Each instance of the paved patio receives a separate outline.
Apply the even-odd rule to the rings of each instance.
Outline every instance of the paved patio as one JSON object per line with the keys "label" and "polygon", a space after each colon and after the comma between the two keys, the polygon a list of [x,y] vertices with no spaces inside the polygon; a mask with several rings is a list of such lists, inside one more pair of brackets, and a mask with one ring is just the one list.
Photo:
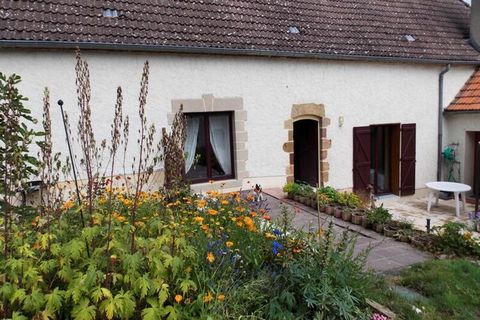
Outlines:
{"label": "paved patio", "polygon": [[[373,247],[367,259],[366,267],[381,273],[394,273],[410,265],[424,261],[433,258],[430,254],[418,250],[405,243],[398,242],[391,238],[385,237],[377,233],[332,217],[326,214],[320,213],[321,222],[327,224],[332,218],[334,223],[334,231],[339,234],[349,228],[350,232],[357,234],[357,243],[355,249],[355,254],[371,246]],[[284,205],[293,210],[297,209],[297,213],[294,219],[293,223],[295,227],[306,230],[309,229],[317,230],[317,211],[311,208],[287,199],[281,189],[269,189],[265,191],[271,216],[275,217],[279,215],[281,211],[281,205]]]}
{"label": "paved patio", "polygon": [[383,203],[385,208],[389,209],[395,219],[406,219],[412,221],[414,224],[416,229],[425,230],[426,226],[426,219],[429,218],[431,222],[431,226],[438,226],[450,221],[455,221],[469,224],[468,216],[468,212],[474,212],[474,206],[467,203],[465,210],[459,217],[456,217],[455,212],[455,202],[453,199],[449,200],[445,200],[439,199],[439,206],[432,206],[431,211],[427,213],[428,189],[421,189],[416,191],[415,195],[404,197],[400,197],[393,195],[382,197],[376,201],[377,206]]}

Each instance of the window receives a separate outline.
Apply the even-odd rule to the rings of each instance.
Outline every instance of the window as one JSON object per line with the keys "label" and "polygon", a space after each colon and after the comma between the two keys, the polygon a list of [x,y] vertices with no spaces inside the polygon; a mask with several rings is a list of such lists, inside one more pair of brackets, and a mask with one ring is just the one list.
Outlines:
{"label": "window", "polygon": [[217,180],[230,179],[234,178],[233,153],[232,124],[232,112],[213,112],[211,113],[190,113],[186,114],[187,121],[185,150],[185,169],[187,179],[194,183],[205,182],[211,180]]}

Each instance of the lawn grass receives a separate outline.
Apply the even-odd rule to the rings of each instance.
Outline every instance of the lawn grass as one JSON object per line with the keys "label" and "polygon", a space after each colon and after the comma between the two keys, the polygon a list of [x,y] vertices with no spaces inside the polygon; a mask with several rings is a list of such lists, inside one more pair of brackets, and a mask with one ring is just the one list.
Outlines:
{"label": "lawn grass", "polygon": [[[387,279],[390,283],[408,288],[420,294],[424,297],[409,300],[392,291],[386,281],[379,280],[372,292],[372,299],[376,300],[392,310],[403,319],[440,319],[463,320],[480,319],[480,266],[466,260],[432,260],[424,263],[415,265],[403,271],[400,276]],[[415,312],[413,306],[419,309],[421,313]]]}
{"label": "lawn grass", "polygon": [[435,309],[437,313],[446,319],[480,319],[480,266],[474,264],[465,260],[434,260],[426,263],[414,266],[404,271],[400,283],[405,286],[415,290],[425,296],[428,300],[428,304]]}

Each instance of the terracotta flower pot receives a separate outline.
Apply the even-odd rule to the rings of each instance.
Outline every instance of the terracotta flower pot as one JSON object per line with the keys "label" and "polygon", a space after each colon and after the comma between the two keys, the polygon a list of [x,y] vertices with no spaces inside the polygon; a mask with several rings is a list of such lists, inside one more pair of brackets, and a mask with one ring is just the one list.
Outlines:
{"label": "terracotta flower pot", "polygon": [[338,207],[338,206],[334,208],[334,216],[337,218],[341,218],[342,216],[343,209],[342,207]]}
{"label": "terracotta flower pot", "polygon": [[334,208],[336,207],[329,205],[327,205],[326,208],[325,213],[328,215],[333,215],[334,213]]}
{"label": "terracotta flower pot", "polygon": [[352,212],[351,210],[347,208],[342,211],[342,220],[349,222],[351,221],[352,216]]}
{"label": "terracotta flower pot", "polygon": [[296,195],[295,196],[294,194],[293,199],[295,202],[300,202],[300,196]]}
{"label": "terracotta flower pot", "polygon": [[321,213],[322,212],[326,212],[327,206],[325,205],[320,205],[319,209]]}

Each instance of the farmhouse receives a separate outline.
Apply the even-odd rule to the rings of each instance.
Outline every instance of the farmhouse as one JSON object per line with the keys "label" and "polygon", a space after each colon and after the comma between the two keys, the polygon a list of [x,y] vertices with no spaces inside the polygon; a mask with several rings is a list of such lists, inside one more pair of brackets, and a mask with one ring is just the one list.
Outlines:
{"label": "farmhouse", "polygon": [[[197,189],[206,188],[209,180],[228,189],[236,189],[258,183],[266,187],[280,187],[288,181],[299,180],[315,185],[330,185],[340,189],[364,190],[371,183],[376,193],[411,194],[431,180],[443,179],[441,152],[448,143],[457,142],[463,182],[473,183],[473,139],[480,139],[479,74],[472,76],[480,62],[480,1],[474,0],[471,8],[460,0],[336,1],[317,0],[285,1],[190,0],[180,1],[70,1],[39,0],[35,1],[3,1],[0,10],[0,70],[7,74],[16,73],[23,77],[20,89],[29,99],[27,105],[40,119],[43,87],[48,86],[54,100],[62,99],[71,120],[78,116],[76,101],[74,48],[79,48],[90,65],[94,127],[100,138],[109,135],[116,89],[120,85],[124,90],[126,114],[136,120],[139,81],[143,63],[147,59],[150,64],[150,84],[147,109],[148,121],[160,127],[167,127],[181,104],[187,114],[186,167],[187,175]],[[66,146],[59,112],[53,112],[55,148],[66,153]],[[473,108],[470,93],[478,97]],[[132,120],[131,132],[136,132],[136,122]]]}

